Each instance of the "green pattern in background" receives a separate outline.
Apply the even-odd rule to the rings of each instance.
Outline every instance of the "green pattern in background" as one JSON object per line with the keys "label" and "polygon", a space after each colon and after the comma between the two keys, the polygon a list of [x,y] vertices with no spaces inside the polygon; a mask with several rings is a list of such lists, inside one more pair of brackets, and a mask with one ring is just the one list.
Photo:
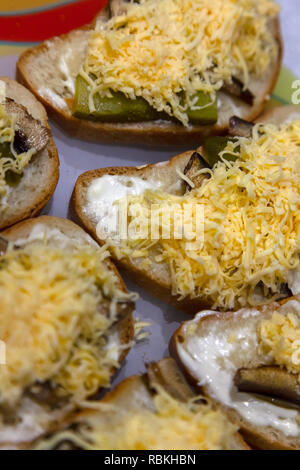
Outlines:
{"label": "green pattern in background", "polygon": [[293,82],[298,79],[288,68],[284,67],[281,70],[277,84],[275,89],[272,95],[271,105],[287,105],[292,104],[292,94],[296,91],[292,87]]}

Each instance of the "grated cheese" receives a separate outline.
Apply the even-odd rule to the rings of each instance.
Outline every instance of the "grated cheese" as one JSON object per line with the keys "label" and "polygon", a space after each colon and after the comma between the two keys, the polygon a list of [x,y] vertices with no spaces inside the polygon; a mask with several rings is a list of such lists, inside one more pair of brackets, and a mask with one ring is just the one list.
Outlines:
{"label": "grated cheese", "polygon": [[[154,263],[168,263],[173,294],[183,297],[201,297],[218,308],[225,309],[258,304],[257,297],[260,302],[272,301],[280,296],[281,285],[289,282],[291,270],[299,270],[300,237],[300,120],[278,127],[274,125],[255,125],[252,139],[236,138],[235,142],[230,142],[220,156],[221,160],[213,169],[210,179],[205,179],[200,187],[196,188],[180,197],[159,191],[146,190],[141,196],[128,196],[128,226],[134,232],[133,228],[138,228],[144,235],[136,239],[130,236],[116,245],[112,240],[108,241],[117,259],[126,258],[133,262],[135,258],[150,260],[152,269],[160,269]],[[190,218],[198,241],[204,236],[203,243],[191,242],[184,232],[179,240],[172,235],[172,229],[176,226],[178,214],[183,213],[187,203],[194,207]],[[164,207],[173,205],[177,209],[170,212],[170,224],[166,227],[161,216],[158,220],[158,240],[151,239],[150,225],[153,206],[161,214]],[[195,206],[200,204],[204,211],[203,227],[197,228]],[[222,154],[232,153],[238,157],[235,162],[222,161]],[[164,230],[171,227],[171,237],[167,239],[162,236]],[[153,251],[157,254],[155,258],[149,256]]]}
{"label": "grated cheese", "polygon": [[21,249],[10,250],[0,258],[0,339],[6,343],[6,365],[1,368],[0,383],[0,406],[4,403],[13,406],[20,400],[25,389],[37,383],[50,382],[59,396],[68,396],[72,402],[81,400],[93,394],[101,387],[109,384],[111,367],[119,365],[117,359],[113,359],[107,344],[107,332],[117,318],[116,301],[128,299],[129,295],[122,292],[116,287],[116,276],[107,269],[104,262],[109,253],[104,249],[86,248],[75,250],[54,248],[45,242],[33,242]]}
{"label": "grated cheese", "polygon": [[[95,110],[93,97],[98,93],[102,96],[111,96],[111,91],[120,91],[132,100],[141,96],[155,109],[176,117],[183,125],[188,126],[187,107],[197,109],[192,97],[198,90],[209,94],[213,103],[218,92],[225,82],[231,82],[232,76],[240,78],[246,88],[251,84],[251,78],[263,77],[278,54],[278,46],[269,26],[270,21],[278,15],[280,9],[273,0],[188,0],[141,0],[140,4],[132,3],[126,5],[126,13],[112,18],[104,24],[99,21],[90,37],[87,56],[81,71],[82,77],[89,83],[90,89],[89,107],[91,112]],[[185,92],[187,100],[184,106],[181,101],[180,92]]]}
{"label": "grated cheese", "polygon": [[142,321],[139,317],[135,318],[134,327],[135,332],[134,336],[135,336],[137,342],[138,342],[150,337],[151,334],[149,330],[147,330],[148,327],[152,327],[152,323],[147,321]]}
{"label": "grated cheese", "polygon": [[82,424],[77,432],[69,431],[59,433],[52,438],[39,444],[39,448],[53,448],[61,441],[68,441],[82,449],[95,450],[157,450],[161,449],[168,450],[228,450],[232,448],[234,436],[237,430],[236,426],[230,423],[221,411],[213,410],[209,404],[197,404],[193,401],[182,403],[174,399],[161,389],[153,399],[155,411],[145,409],[135,410],[128,410],[106,403],[97,405],[100,410],[86,415]]}
{"label": "grated cheese", "polygon": [[271,319],[262,321],[259,325],[258,330],[258,337],[260,349],[261,352],[270,356],[278,366],[286,367],[289,372],[299,374],[299,380],[300,378],[300,317],[294,313],[289,313],[285,315],[275,312],[274,312]]}

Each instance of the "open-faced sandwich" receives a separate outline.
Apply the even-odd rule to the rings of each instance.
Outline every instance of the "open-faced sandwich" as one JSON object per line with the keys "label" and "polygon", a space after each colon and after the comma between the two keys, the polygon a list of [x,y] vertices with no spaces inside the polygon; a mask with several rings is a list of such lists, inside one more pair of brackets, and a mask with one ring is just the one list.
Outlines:
{"label": "open-faced sandwich", "polygon": [[215,308],[225,310],[266,303],[300,292],[299,240],[300,178],[300,107],[284,107],[267,114],[261,123],[255,124],[231,118],[229,137],[208,137],[196,152],[187,152],[173,158],[169,161],[139,168],[131,167],[108,168],[90,171],[80,176],[74,189],[73,200],[76,212],[83,226],[99,241],[108,243],[113,257],[119,265],[130,273],[135,282],[161,298],[190,313],[195,313],[204,308]]}
{"label": "open-faced sandwich", "polygon": [[205,396],[209,397],[240,429],[242,434],[248,442],[261,449],[300,449],[300,384],[299,380],[300,364],[300,296],[296,296],[285,301],[257,308],[245,308],[235,312],[219,313],[212,311],[204,311],[198,314],[194,320],[184,323],[175,334],[172,340],[170,349],[174,353],[189,378]]}
{"label": "open-faced sandwich", "polygon": [[278,18],[279,8],[273,0],[148,0],[132,1],[110,0],[108,6],[91,25],[50,40],[25,52],[20,58],[17,67],[17,76],[47,107],[54,117],[68,132],[77,137],[105,142],[120,142],[156,145],[181,144],[199,145],[201,137],[213,133],[225,132],[232,114],[251,121],[258,116],[273,90],[279,73],[281,60],[281,43]]}
{"label": "open-faced sandwich", "polygon": [[142,376],[133,376],[125,380],[98,402],[91,402],[88,407],[73,415],[61,428],[44,439],[34,444],[33,449],[94,450],[248,450],[247,446],[237,431],[238,427],[232,424],[220,410],[214,410],[209,400],[197,396],[188,385],[172,359],[168,358],[149,366],[146,374]]}
{"label": "open-faced sandwich", "polygon": [[0,230],[29,217],[37,215],[50,199],[56,187],[59,175],[59,162],[56,149],[48,122],[45,109],[30,92],[21,85],[10,78],[0,77]]}
{"label": "open-faced sandwich", "polygon": [[132,313],[134,307],[132,295],[128,294],[123,282],[105,249],[100,247],[79,227],[69,221],[52,217],[41,217],[23,222],[1,233],[0,245],[0,338],[6,357],[1,356],[0,375],[0,448],[25,448],[35,439],[54,428],[65,419],[83,401],[95,396],[101,388],[110,386],[111,376],[118,368],[132,345],[134,333]]}

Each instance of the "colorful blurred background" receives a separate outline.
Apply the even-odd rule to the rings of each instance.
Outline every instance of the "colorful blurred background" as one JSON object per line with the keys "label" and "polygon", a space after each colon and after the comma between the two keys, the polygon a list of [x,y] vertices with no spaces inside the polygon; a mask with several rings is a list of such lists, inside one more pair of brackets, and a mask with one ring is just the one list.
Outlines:
{"label": "colorful blurred background", "polygon": [[101,8],[106,4],[106,0],[16,0],[8,1],[0,0],[0,55],[5,55],[18,54],[23,50],[28,47],[55,35],[59,35],[90,22]]}
{"label": "colorful blurred background", "polygon": [[[105,5],[108,0],[0,0],[0,56],[14,55],[19,54],[27,48],[53,36],[62,34],[90,22]],[[294,32],[298,35],[299,15],[299,0],[276,0],[283,6],[282,23],[284,38]],[[291,102],[292,84],[296,77],[289,69],[283,67],[272,101],[269,105],[287,104]],[[286,63],[294,72],[300,70],[299,55],[299,41],[295,41],[292,37],[288,37],[288,46],[287,50],[292,55],[286,55]]]}

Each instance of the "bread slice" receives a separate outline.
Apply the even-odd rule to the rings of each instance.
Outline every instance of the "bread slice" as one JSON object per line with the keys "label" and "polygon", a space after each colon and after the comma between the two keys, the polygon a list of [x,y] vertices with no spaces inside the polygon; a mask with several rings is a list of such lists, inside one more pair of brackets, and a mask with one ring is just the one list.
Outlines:
{"label": "bread slice", "polygon": [[23,176],[19,184],[8,191],[7,202],[8,207],[2,212],[0,212],[0,230],[12,225],[20,221],[37,215],[51,198],[55,190],[59,176],[59,161],[57,151],[52,135],[45,109],[29,91],[17,82],[7,77],[0,77],[0,81],[6,82],[6,95],[20,105],[24,107],[29,114],[35,119],[41,122],[44,127],[48,129],[49,139],[48,143],[45,148],[35,155],[25,169]]}
{"label": "bread slice", "polygon": [[272,109],[266,111],[262,114],[258,120],[260,122],[264,122],[272,124],[279,125],[282,123],[288,123],[294,120],[300,120],[300,105],[290,105],[288,106],[284,106],[276,107]]}
{"label": "bread slice", "polygon": [[[203,137],[208,135],[225,133],[228,127],[229,118],[233,115],[237,115],[247,120],[253,120],[259,115],[274,89],[280,71],[282,54],[282,45],[279,22],[276,18],[269,27],[278,44],[278,55],[263,78],[251,80],[250,88],[256,98],[252,107],[239,100],[221,92],[219,96],[220,100],[220,108],[219,119],[216,125],[210,126],[191,126],[187,128],[177,124],[162,120],[142,123],[102,123],[78,119],[72,116],[71,104],[74,97],[75,85],[75,79],[86,55],[88,41],[92,25],[72,31],[65,35],[53,38],[40,45],[25,51],[18,60],[17,67],[17,79],[31,90],[46,107],[50,114],[63,129],[73,137],[100,142],[135,144],[154,146],[179,145],[186,145],[187,141],[192,146],[199,145]],[[104,22],[109,18],[108,9],[102,11],[100,16]]]}
{"label": "bread slice", "polygon": [[[25,397],[21,401],[17,414],[18,422],[11,424],[2,424],[4,410],[0,410],[0,448],[25,447],[34,439],[53,428],[70,413],[74,410],[74,405],[67,402],[62,406],[47,406],[47,402],[43,403],[38,403],[32,398]],[[47,216],[43,216],[33,219],[29,219],[1,232],[1,236],[20,247],[37,240],[43,240],[46,233],[48,245],[58,248],[74,250],[83,249],[90,246],[97,247],[95,241],[74,223],[68,220]],[[124,360],[132,344],[134,336],[134,329],[132,313],[135,304],[129,302],[125,308],[121,308],[115,321],[107,333],[107,346],[117,346],[115,361],[120,365]],[[108,257],[104,262],[105,268],[111,272],[115,279],[115,287],[127,294],[125,285],[116,268]],[[118,368],[114,366],[109,369],[111,379]],[[103,304],[102,308],[106,311],[108,307]]]}
{"label": "bread slice", "polygon": [[[169,161],[156,164],[148,165],[142,168],[132,167],[113,167],[89,171],[81,175],[78,179],[75,186],[72,198],[72,204],[81,223],[84,227],[98,242],[103,244],[105,241],[98,238],[96,229],[99,221],[98,215],[87,209],[87,191],[89,186],[93,180],[106,175],[114,175],[139,177],[146,181],[160,181],[162,184],[161,188],[176,194],[184,194],[184,186],[183,182],[179,177],[176,169],[183,171],[193,152],[186,152],[178,156],[174,157]],[[206,306],[201,300],[191,300],[187,298],[180,300],[178,296],[172,296],[171,280],[168,266],[164,263],[156,263],[154,259],[156,253],[152,253],[150,257],[153,263],[151,271],[141,268],[141,260],[137,259],[131,262],[123,260],[119,260],[115,259],[115,263],[123,270],[141,287],[146,289],[154,295],[161,299],[190,313],[196,313],[201,308]],[[173,186],[174,190],[170,190]]]}
{"label": "bread slice", "polygon": [[[154,387],[158,386],[178,401],[185,402],[196,397],[195,393],[188,385],[173,359],[169,358],[165,358],[157,363],[153,363],[148,366],[147,373],[142,376],[132,376],[124,380],[114,389],[107,394],[99,403],[95,403],[95,409],[84,409],[74,415],[58,430],[57,434],[53,434],[46,439],[35,443],[34,448],[41,449],[71,449],[73,443],[69,441],[66,436],[69,431],[75,429],[75,436],[80,439],[80,427],[88,425],[90,419],[96,424],[98,429],[109,429],[114,426],[118,428],[119,423],[118,414],[109,412],[115,410],[116,408],[133,414],[146,409],[151,411],[155,410],[153,401],[153,397],[156,392]],[[231,444],[231,450],[249,450],[249,448],[237,432],[233,438]]]}
{"label": "bread slice", "polygon": [[216,406],[220,407],[232,421],[238,425],[241,433],[247,442],[260,449],[280,449],[287,450],[300,449],[300,426],[297,420],[299,410],[280,408],[255,397],[247,393],[239,393],[233,382],[236,371],[241,368],[254,368],[271,364],[270,358],[258,351],[257,327],[262,320],[270,318],[275,310],[285,315],[295,312],[299,314],[300,310],[300,297],[299,295],[279,303],[275,303],[255,309],[242,309],[236,312],[219,313],[214,311],[201,311],[194,320],[183,323],[173,336],[170,343],[170,351],[182,367],[187,378],[202,393],[212,399]]}
{"label": "bread slice", "polygon": [[[168,161],[154,164],[146,165],[142,167],[114,167],[92,170],[82,174],[78,179],[73,192],[72,203],[79,221],[88,232],[100,243],[104,243],[97,233],[97,225],[102,219],[103,214],[99,211],[95,211],[89,206],[88,199],[88,190],[91,184],[97,179],[107,175],[119,175],[122,180],[123,176],[131,176],[140,178],[146,182],[153,184],[154,187],[159,184],[160,189],[171,194],[183,195],[185,192],[185,185],[182,179],[178,174],[177,170],[183,172],[193,153],[194,152],[190,151],[181,154],[172,158]],[[183,299],[172,294],[171,276],[167,264],[162,262],[157,264],[154,258],[157,253],[152,250],[150,257],[152,263],[151,270],[143,268],[141,264],[143,260],[140,258],[130,261],[124,258],[120,260],[115,259],[116,264],[123,270],[127,272],[136,283],[161,299],[190,314],[194,314],[202,309],[212,307],[198,297],[193,299],[187,297]],[[296,107],[290,107],[278,108],[265,116],[261,122],[267,122],[271,118],[279,123],[295,117],[300,117],[300,106]],[[115,199],[122,197],[116,192]]]}

